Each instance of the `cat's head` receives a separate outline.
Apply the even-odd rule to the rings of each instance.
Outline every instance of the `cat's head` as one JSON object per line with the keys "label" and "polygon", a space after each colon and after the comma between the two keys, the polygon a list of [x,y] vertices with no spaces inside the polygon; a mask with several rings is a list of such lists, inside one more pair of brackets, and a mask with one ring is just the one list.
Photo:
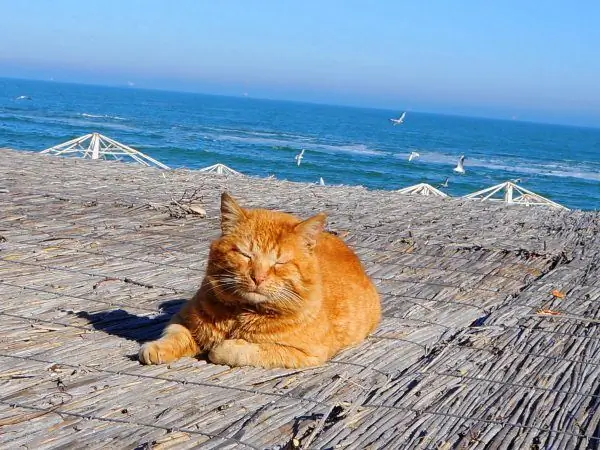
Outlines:
{"label": "cat's head", "polygon": [[221,237],[212,243],[207,270],[207,279],[219,299],[227,303],[263,305],[272,309],[293,310],[301,307],[307,295],[319,281],[316,275],[316,261],[314,249],[325,224],[326,216],[321,213],[303,221],[289,214],[263,209],[243,209],[229,194],[224,193],[221,198]]}

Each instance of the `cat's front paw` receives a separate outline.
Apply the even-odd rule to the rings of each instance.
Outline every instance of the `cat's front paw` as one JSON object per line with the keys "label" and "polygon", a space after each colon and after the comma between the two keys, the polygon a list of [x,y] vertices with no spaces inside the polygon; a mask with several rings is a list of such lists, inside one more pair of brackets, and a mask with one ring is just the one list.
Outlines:
{"label": "cat's front paw", "polygon": [[211,349],[208,355],[208,359],[215,364],[227,365],[232,367],[239,366],[252,365],[252,354],[254,351],[254,345],[242,339],[232,339],[228,340],[225,340]]}
{"label": "cat's front paw", "polygon": [[139,351],[138,357],[140,362],[147,365],[158,364],[164,364],[175,360],[176,358],[172,351],[171,346],[167,345],[159,340],[153,341],[143,344]]}

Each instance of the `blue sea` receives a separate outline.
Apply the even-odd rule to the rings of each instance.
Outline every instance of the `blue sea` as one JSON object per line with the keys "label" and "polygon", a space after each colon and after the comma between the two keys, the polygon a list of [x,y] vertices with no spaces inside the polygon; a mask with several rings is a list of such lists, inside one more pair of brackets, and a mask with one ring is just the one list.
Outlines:
{"label": "blue sea", "polygon": [[[246,174],[317,183],[322,176],[326,184],[360,185],[374,189],[396,189],[422,182],[438,185],[449,177],[448,187],[442,189],[452,196],[460,196],[508,180],[520,179],[522,186],[569,207],[589,210],[600,209],[600,129],[584,128],[431,114],[408,111],[404,124],[395,127],[387,120],[400,114],[402,105],[395,111],[186,93],[9,79],[0,79],[0,146],[28,150],[41,150],[85,134],[96,131],[133,147],[172,167],[200,168],[220,162]],[[464,175],[454,174],[452,170],[463,153],[466,157]],[[302,149],[306,150],[301,165],[296,165],[294,157]],[[410,162],[407,157],[414,151],[421,156]]]}

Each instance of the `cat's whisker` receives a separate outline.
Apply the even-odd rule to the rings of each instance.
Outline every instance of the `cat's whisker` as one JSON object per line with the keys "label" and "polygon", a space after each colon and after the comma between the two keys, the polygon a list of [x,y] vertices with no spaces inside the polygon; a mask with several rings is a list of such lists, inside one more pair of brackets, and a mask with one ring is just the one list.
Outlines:
{"label": "cat's whisker", "polygon": [[232,269],[229,269],[226,268],[222,269],[222,275],[231,275],[235,277],[236,277],[240,274],[238,272]]}
{"label": "cat's whisker", "polygon": [[297,299],[296,299],[292,297],[287,294],[280,293],[279,295],[275,297],[276,300],[280,302],[285,303],[291,306],[298,303]]}
{"label": "cat's whisker", "polygon": [[281,304],[292,308],[296,307],[304,301],[301,296],[295,292],[285,287],[279,287],[279,288],[270,293],[269,294],[269,298]]}
{"label": "cat's whisker", "polygon": [[212,274],[211,277],[216,278],[236,278],[238,275],[239,274],[233,271],[223,271],[223,272],[215,274]]}
{"label": "cat's whisker", "polygon": [[292,297],[293,298],[299,301],[303,301],[303,299],[301,295],[285,286],[281,288],[279,292],[281,292]]}
{"label": "cat's whisker", "polygon": [[209,282],[208,285],[207,293],[218,293],[218,289],[229,294],[238,295],[239,293],[238,291],[239,285],[238,281],[230,277],[220,276],[213,276],[212,282]]}

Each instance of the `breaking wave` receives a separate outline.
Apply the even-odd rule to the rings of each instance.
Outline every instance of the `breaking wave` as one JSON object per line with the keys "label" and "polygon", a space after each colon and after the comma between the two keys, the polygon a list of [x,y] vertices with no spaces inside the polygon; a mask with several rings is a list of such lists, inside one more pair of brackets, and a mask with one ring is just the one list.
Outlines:
{"label": "breaking wave", "polygon": [[120,120],[126,120],[128,119],[119,116],[103,115],[98,115],[85,113],[81,113],[80,116],[88,118],[99,118],[103,119]]}

